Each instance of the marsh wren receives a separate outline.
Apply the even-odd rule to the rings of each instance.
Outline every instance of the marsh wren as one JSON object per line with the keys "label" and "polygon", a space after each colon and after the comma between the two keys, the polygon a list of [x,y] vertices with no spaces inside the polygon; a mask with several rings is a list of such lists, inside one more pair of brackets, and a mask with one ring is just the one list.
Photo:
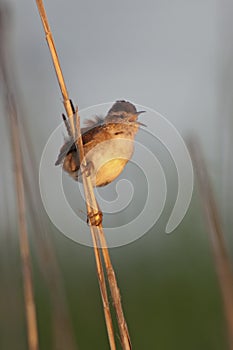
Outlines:
{"label": "marsh wren", "polygon": [[[135,106],[131,103],[126,101],[116,101],[104,118],[97,116],[92,120],[85,121],[86,127],[81,129],[85,157],[87,164],[87,173],[91,178],[92,186],[104,186],[112,182],[123,170],[128,161],[131,159],[134,149],[134,138],[140,126],[146,126],[138,121],[138,116],[145,111],[137,111]],[[82,181],[80,169],[80,158],[74,142],[70,132],[69,122],[63,116],[69,135],[69,137],[61,148],[58,158],[55,165],[61,164],[64,170],[77,181]]]}

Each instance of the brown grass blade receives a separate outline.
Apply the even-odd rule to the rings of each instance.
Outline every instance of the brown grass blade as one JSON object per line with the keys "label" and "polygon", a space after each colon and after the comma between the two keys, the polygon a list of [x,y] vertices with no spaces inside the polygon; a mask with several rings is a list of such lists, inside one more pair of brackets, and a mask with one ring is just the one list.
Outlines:
{"label": "brown grass blade", "polygon": [[201,148],[196,140],[190,140],[188,143],[200,191],[201,198],[203,206],[204,214],[207,224],[207,229],[211,243],[214,258],[215,266],[221,291],[225,316],[227,325],[229,344],[230,349],[233,350],[233,281],[232,266],[228,255],[219,213],[214,195],[214,192],[211,183],[206,164],[204,160]]}
{"label": "brown grass blade", "polygon": [[14,166],[14,172],[17,202],[19,233],[19,239],[22,267],[24,294],[25,309],[27,325],[27,335],[28,345],[30,350],[38,350],[38,338],[36,314],[36,310],[34,298],[31,265],[30,250],[29,245],[26,216],[25,193],[23,178],[23,169],[22,158],[19,135],[19,130],[17,109],[14,95],[10,86],[10,81],[7,69],[6,60],[5,43],[6,39],[5,32],[6,32],[5,25],[6,19],[4,10],[1,9],[0,16],[0,33],[1,37],[0,39],[1,43],[0,54],[0,71],[2,72],[6,114],[8,117],[8,123],[11,141]]}
{"label": "brown grass blade", "polygon": [[[27,127],[27,124],[23,117],[23,113],[17,116],[20,120],[18,132],[20,136],[21,146],[23,158],[23,177],[25,189],[25,193],[27,198],[29,215],[35,231],[33,231],[37,255],[40,268],[47,284],[53,311],[52,315],[53,325],[54,341],[53,346],[55,350],[69,348],[69,350],[73,350],[77,349],[75,342],[70,319],[66,299],[58,264],[54,252],[47,230],[42,213],[42,203],[37,199],[40,198],[40,193],[38,185],[38,175],[36,171],[37,167],[35,162],[35,158],[33,154],[33,147]],[[9,68],[12,74],[13,69],[12,64]],[[56,293],[53,292],[55,287]]]}
{"label": "brown grass blade", "polygon": [[[51,243],[49,228],[51,222],[48,222],[43,214],[44,210],[40,199],[40,195],[38,174],[36,170],[37,166],[35,159],[33,145],[31,141],[30,136],[25,119],[25,113],[20,113],[20,128],[23,152],[24,170],[27,169],[24,173],[24,179],[29,211],[32,224],[34,228],[33,237],[35,244],[35,248],[41,273],[42,273],[46,283],[52,307],[53,346],[55,350],[68,348],[69,350],[73,350],[77,349],[74,333],[70,317],[66,295],[59,266],[52,242]],[[53,293],[55,289],[57,293]]]}
{"label": "brown grass blade", "polygon": [[[0,332],[1,336],[0,345],[2,349],[12,349],[25,350],[24,324],[24,308],[22,304],[21,293],[18,287],[19,273],[21,276],[21,270],[14,267],[18,262],[18,242],[15,242],[14,236],[15,234],[13,227],[11,218],[12,210],[9,205],[10,197],[6,184],[9,179],[5,172],[6,168],[1,168],[0,185],[0,195],[2,208],[0,221],[2,225],[1,230],[0,262],[0,283],[1,287],[0,292]],[[2,154],[0,162],[4,165],[7,160],[4,153]]]}
{"label": "brown grass blade", "polygon": [[69,315],[66,297],[58,264],[51,241],[50,241],[48,236],[47,227],[44,222],[44,218],[41,214],[42,210],[36,199],[40,194],[34,195],[28,176],[30,173],[30,167],[27,166],[27,172],[24,172],[25,185],[29,206],[29,210],[32,223],[35,229],[35,233],[34,236],[36,252],[38,257],[39,266],[46,282],[52,307],[53,339],[53,346],[55,350],[62,349],[60,350],[66,349],[73,350],[77,349],[75,342],[71,321]]}

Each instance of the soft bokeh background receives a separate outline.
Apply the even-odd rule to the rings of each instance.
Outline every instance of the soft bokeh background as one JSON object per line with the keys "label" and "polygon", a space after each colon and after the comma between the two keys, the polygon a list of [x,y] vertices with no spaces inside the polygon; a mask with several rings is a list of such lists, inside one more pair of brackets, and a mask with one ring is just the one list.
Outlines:
{"label": "soft bokeh background", "polygon": [[[229,253],[233,257],[233,241],[231,236],[232,218],[232,183],[233,169],[231,155],[232,143],[233,39],[232,18],[233,4],[229,1],[183,1],[98,1],[57,1],[45,3],[69,91],[72,98],[82,108],[123,98],[159,111],[174,125],[183,136],[193,131],[199,136],[205,152],[225,230]],[[132,244],[111,250],[111,255],[116,271],[134,349],[227,350],[226,330],[218,285],[198,192],[195,188],[192,202],[188,212],[180,226],[170,235],[165,235],[164,230],[174,199],[167,202],[166,209],[156,226],[140,239]],[[63,111],[62,102],[35,2],[7,0],[7,4],[11,7],[11,60],[14,65],[15,81],[32,138],[38,166],[43,149],[51,133],[60,123],[60,116]],[[79,349],[107,349],[108,345],[92,249],[73,242],[57,231],[48,220],[48,230],[58,259],[65,288],[75,336]],[[26,349],[25,322],[23,310],[22,283],[17,239],[15,202],[11,160],[3,109],[1,104],[2,124],[0,131],[2,148],[1,157],[1,286],[0,293],[2,313],[0,317],[1,349]],[[51,313],[47,290],[33,252],[35,290],[37,306],[41,349],[51,349]],[[140,200],[134,206],[140,208]]]}

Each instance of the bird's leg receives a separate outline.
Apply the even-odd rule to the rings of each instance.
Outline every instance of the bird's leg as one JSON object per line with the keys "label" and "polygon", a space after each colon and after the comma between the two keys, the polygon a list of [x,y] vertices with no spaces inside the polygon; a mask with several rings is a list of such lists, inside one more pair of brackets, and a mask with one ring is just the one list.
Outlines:
{"label": "bird's leg", "polygon": [[92,161],[88,161],[85,167],[84,168],[84,169],[81,173],[82,176],[85,172],[85,174],[88,178],[90,176],[92,171],[94,170],[94,166]]}
{"label": "bird's leg", "polygon": [[92,226],[98,226],[102,223],[103,215],[102,211],[100,210],[99,209],[97,213],[92,213],[87,215],[87,224],[91,225]]}

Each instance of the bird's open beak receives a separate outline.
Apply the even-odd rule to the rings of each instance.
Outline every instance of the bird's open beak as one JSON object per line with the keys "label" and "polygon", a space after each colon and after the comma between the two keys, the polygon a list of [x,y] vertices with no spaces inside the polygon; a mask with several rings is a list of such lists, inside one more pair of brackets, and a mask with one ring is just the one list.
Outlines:
{"label": "bird's open beak", "polygon": [[[148,126],[138,121],[136,121],[136,125],[137,124],[141,126],[147,127]],[[135,113],[137,114],[135,115],[139,116],[141,114],[147,112],[145,111],[139,111]]]}
{"label": "bird's open beak", "polygon": [[139,115],[146,112],[147,111],[139,111],[134,114]]}

